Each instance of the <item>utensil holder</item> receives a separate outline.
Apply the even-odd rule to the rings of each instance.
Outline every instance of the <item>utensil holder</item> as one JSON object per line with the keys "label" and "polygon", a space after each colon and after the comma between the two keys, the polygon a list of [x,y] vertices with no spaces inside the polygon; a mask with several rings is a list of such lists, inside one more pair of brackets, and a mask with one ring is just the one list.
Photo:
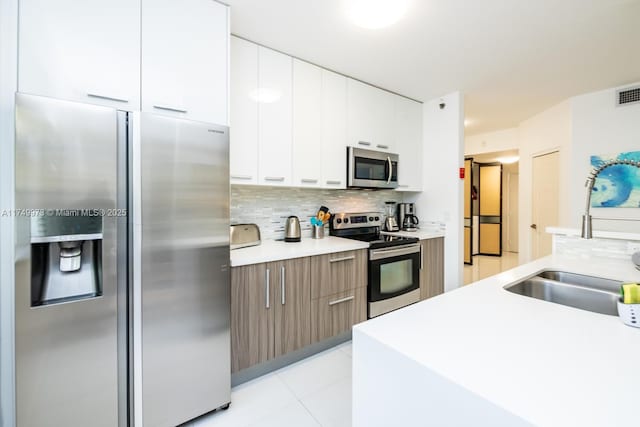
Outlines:
{"label": "utensil holder", "polygon": [[640,304],[625,304],[620,300],[618,300],[618,313],[621,320],[627,325],[633,327],[640,328]]}
{"label": "utensil holder", "polygon": [[325,237],[325,229],[324,225],[320,226],[316,225],[312,225],[312,238],[315,239],[321,239]]}

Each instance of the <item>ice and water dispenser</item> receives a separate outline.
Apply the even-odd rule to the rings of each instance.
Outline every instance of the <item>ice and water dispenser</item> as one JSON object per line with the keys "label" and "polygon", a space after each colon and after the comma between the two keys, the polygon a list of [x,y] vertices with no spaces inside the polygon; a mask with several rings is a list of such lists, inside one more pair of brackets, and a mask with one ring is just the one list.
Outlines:
{"label": "ice and water dispenser", "polygon": [[81,211],[69,211],[62,215],[40,216],[31,218],[31,307],[95,297],[102,295],[102,253],[103,227],[102,217],[95,215],[81,215]]}

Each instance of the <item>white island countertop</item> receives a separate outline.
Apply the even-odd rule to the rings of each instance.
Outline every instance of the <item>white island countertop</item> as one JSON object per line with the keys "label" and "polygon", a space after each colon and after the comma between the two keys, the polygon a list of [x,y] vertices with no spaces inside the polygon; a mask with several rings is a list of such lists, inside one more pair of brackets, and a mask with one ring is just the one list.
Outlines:
{"label": "white island countertop", "polygon": [[640,329],[624,325],[618,317],[589,312],[508,292],[502,287],[518,282],[543,270],[560,270],[626,281],[640,281],[640,274],[630,261],[592,259],[587,261],[557,256],[549,256],[461,288],[357,325],[353,331],[353,426],[411,425],[544,426],[623,426],[640,425],[638,402],[640,382]]}
{"label": "white island countertop", "polygon": [[292,243],[283,241],[269,240],[262,241],[261,245],[231,250],[231,267],[289,259],[333,253],[368,248],[368,243],[350,239],[328,236],[321,239],[302,238],[301,242],[296,242]]}

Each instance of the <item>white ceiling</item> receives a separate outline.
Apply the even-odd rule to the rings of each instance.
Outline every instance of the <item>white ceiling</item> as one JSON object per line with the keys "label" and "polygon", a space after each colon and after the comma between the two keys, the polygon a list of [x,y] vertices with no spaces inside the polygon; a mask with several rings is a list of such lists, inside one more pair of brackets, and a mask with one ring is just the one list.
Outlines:
{"label": "white ceiling", "polygon": [[349,22],[344,11],[344,0],[226,0],[231,6],[231,27],[232,33],[303,59],[421,101],[429,100],[457,90],[465,94],[466,117],[470,121],[465,133],[470,134],[510,127],[571,96],[596,90],[640,81],[640,0],[411,0],[408,13],[396,25],[380,30],[361,29]]}

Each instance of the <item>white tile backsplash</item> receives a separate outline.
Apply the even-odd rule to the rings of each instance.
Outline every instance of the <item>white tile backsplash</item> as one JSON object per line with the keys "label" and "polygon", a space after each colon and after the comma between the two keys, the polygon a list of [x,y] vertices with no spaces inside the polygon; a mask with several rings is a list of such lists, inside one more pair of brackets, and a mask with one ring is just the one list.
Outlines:
{"label": "white tile backsplash", "polygon": [[402,202],[402,194],[392,190],[332,190],[296,188],[232,185],[230,207],[232,224],[245,223],[255,223],[259,226],[263,240],[284,238],[284,224],[287,217],[291,215],[299,216],[303,237],[310,236],[311,231],[310,218],[315,216],[320,206],[325,205],[332,213],[345,212],[359,212],[368,211],[384,213],[384,202],[389,201]]}
{"label": "white tile backsplash", "polygon": [[587,239],[583,239],[578,236],[559,235],[555,234],[553,237],[553,250],[554,254],[559,254],[581,259],[588,259],[592,257],[629,260],[631,256],[628,251],[629,240],[599,238]]}

